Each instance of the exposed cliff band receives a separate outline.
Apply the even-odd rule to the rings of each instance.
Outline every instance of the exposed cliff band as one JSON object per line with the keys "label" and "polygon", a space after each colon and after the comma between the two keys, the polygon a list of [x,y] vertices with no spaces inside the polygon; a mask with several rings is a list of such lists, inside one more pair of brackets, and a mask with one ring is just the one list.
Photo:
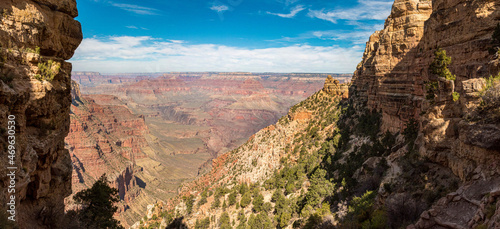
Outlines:
{"label": "exposed cliff band", "polygon": [[[6,127],[7,115],[16,115],[16,143],[17,151],[16,164],[18,168],[16,176],[17,221],[21,228],[52,228],[57,226],[57,222],[64,210],[63,198],[71,193],[71,162],[68,151],[64,147],[64,141],[69,129],[69,116],[71,100],[70,91],[71,87],[70,80],[71,64],[64,61],[71,57],[82,39],[81,25],[74,18],[78,15],[75,0],[54,1],[40,0],[16,0],[0,2],[0,128]],[[0,202],[4,204],[9,197],[6,187],[7,183],[5,159],[6,153],[2,148],[0,152],[0,181]],[[3,149],[6,145],[5,133],[1,131],[0,143]]]}

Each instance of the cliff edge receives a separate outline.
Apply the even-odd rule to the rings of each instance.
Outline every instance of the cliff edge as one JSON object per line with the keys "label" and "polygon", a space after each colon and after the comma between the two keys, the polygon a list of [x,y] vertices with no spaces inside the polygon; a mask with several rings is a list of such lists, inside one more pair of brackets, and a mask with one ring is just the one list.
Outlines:
{"label": "cliff edge", "polygon": [[[64,139],[69,132],[71,96],[70,97],[71,85],[70,75],[72,66],[64,60],[70,59],[83,38],[80,23],[73,19],[78,15],[75,0],[15,0],[0,2],[0,133],[0,144],[2,149],[0,153],[0,203],[9,203],[12,193],[15,198],[16,221],[20,228],[53,228],[57,226],[57,222],[64,210],[64,198],[71,193],[71,161],[68,151],[64,147]],[[8,158],[8,149],[12,145],[16,148],[15,157]],[[9,121],[15,121],[15,133],[8,130]],[[15,183],[15,192],[9,193],[8,185]],[[15,143],[8,142],[8,136],[15,136]],[[6,174],[15,173],[13,181]],[[9,165],[18,169],[8,169]]]}

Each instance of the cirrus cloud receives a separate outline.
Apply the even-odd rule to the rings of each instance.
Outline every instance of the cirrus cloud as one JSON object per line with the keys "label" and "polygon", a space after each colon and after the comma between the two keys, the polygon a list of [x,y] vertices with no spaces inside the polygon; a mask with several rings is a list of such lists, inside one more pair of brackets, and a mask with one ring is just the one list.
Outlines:
{"label": "cirrus cloud", "polygon": [[210,7],[210,9],[218,12],[223,12],[229,10],[229,7],[225,5],[212,5],[214,6]]}
{"label": "cirrus cloud", "polygon": [[302,5],[298,5],[292,9],[290,13],[286,14],[278,13],[273,13],[268,11],[267,14],[274,15],[285,18],[292,18],[300,12],[304,10],[305,9]]}

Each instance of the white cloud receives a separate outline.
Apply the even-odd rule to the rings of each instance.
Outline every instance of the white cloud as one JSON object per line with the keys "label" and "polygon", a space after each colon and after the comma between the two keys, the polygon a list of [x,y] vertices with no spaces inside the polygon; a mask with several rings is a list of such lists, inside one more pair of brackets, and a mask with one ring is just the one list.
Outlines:
{"label": "white cloud", "polygon": [[225,5],[212,5],[214,6],[210,7],[210,9],[218,12],[221,12],[229,10],[229,7]]}
{"label": "white cloud", "polygon": [[302,5],[298,5],[292,9],[290,13],[286,14],[277,13],[267,12],[267,14],[275,15],[280,17],[287,18],[292,18],[298,13],[305,9]]}
{"label": "white cloud", "polygon": [[137,5],[130,4],[112,3],[110,3],[114,6],[124,10],[138,14],[145,15],[158,15],[158,10],[153,8],[145,7]]}
{"label": "white cloud", "polygon": [[126,26],[126,28],[133,29],[138,29],[138,27],[131,25],[130,26]]}
{"label": "white cloud", "polygon": [[71,60],[74,71],[97,71],[107,73],[130,72],[157,72],[180,71],[239,71],[262,72],[353,72],[362,55],[363,49],[359,46],[344,48],[336,46],[324,46],[294,45],[286,47],[272,48],[252,49],[210,44],[203,44],[191,45],[181,41],[168,41],[147,37],[138,37],[122,36],[124,37],[92,38],[85,38]]}
{"label": "white cloud", "polygon": [[317,18],[335,23],[339,20],[348,20],[352,21],[365,20],[385,20],[390,13],[393,1],[376,0],[358,0],[358,5],[352,8],[344,8],[332,10],[328,11],[324,9],[320,10],[309,10],[308,16],[313,18]]}

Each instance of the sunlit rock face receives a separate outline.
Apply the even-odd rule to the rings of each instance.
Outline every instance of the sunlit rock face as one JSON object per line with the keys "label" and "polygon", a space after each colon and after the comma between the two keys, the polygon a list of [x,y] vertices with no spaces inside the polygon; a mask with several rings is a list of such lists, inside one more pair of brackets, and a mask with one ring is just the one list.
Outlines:
{"label": "sunlit rock face", "polygon": [[[16,193],[17,213],[16,220],[21,228],[54,228],[64,209],[63,199],[71,193],[71,162],[68,151],[64,147],[64,141],[69,129],[71,97],[70,92],[71,86],[70,82],[71,64],[66,62],[71,57],[82,39],[81,25],[74,18],[78,15],[75,0],[38,0],[34,1],[24,0],[0,1],[0,60],[0,129],[7,128],[7,118],[10,114],[15,116],[16,141],[15,146],[17,150],[15,159],[16,173]],[[6,203],[10,196],[7,188],[9,180],[7,174],[7,150],[7,133],[2,130],[0,140],[2,150],[0,150],[0,202]],[[44,67],[49,70],[42,71]]]}
{"label": "sunlit rock face", "polygon": [[[492,48],[492,34],[500,19],[500,1],[430,0],[396,0],[383,30],[375,32],[368,41],[362,62],[358,66],[354,75],[350,95],[357,107],[375,109],[382,113],[382,129],[394,132],[402,131],[409,120],[414,119],[420,123],[420,131],[418,141],[420,154],[431,161],[447,167],[464,182],[458,193],[451,196],[448,201],[440,201],[434,209],[423,214],[421,220],[416,224],[416,228],[432,228],[438,225],[459,225],[471,227],[479,225],[484,222],[477,205],[462,201],[465,197],[486,205],[492,201],[476,196],[476,191],[482,187],[484,192],[499,188],[499,183],[495,179],[500,173],[500,167],[497,163],[500,158],[498,134],[500,129],[499,123],[484,121],[471,122],[467,117],[479,106],[481,93],[485,84],[485,78],[498,73],[499,69],[497,56],[488,51]],[[434,52],[439,48],[445,49],[452,62],[448,67],[452,74],[456,75],[456,80],[446,80],[431,74],[429,67],[434,58]],[[438,92],[435,99],[426,98],[426,84],[430,81],[438,82]],[[490,220],[485,223],[490,229],[499,226]],[[461,94],[458,100],[453,102],[453,92]],[[489,187],[485,186],[478,180],[489,180]],[[459,211],[461,217],[455,217]],[[468,209],[463,212],[458,209]]]}

